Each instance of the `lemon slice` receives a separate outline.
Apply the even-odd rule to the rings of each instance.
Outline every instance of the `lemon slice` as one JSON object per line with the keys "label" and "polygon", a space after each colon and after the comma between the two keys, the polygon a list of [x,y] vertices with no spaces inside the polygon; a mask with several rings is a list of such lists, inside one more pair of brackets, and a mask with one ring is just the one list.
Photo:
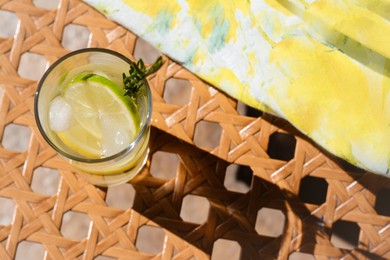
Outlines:
{"label": "lemon slice", "polygon": [[89,134],[89,132],[84,129],[81,125],[75,123],[75,125],[62,132],[57,132],[57,135],[67,147],[76,152],[87,157],[96,159],[101,157],[102,146],[98,139]]}
{"label": "lemon slice", "polygon": [[73,112],[74,120],[72,127],[58,133],[58,137],[71,149],[84,156],[91,158],[98,158],[110,156],[124,149],[134,138],[138,130],[139,122],[139,118],[135,106],[130,98],[123,95],[123,90],[117,85],[109,79],[103,76],[95,74],[79,74],[65,86],[62,96],[72,108]]}

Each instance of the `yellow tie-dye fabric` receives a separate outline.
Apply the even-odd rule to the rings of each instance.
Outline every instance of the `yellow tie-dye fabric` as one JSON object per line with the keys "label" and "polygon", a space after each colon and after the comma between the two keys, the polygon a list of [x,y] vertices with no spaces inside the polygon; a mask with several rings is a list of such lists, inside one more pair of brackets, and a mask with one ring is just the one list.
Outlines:
{"label": "yellow tie-dye fabric", "polygon": [[286,119],[324,148],[355,165],[379,174],[390,174],[390,47],[390,5],[388,1],[346,0],[255,0],[248,1],[236,0],[170,0],[148,1],[130,0],[84,0],[110,18],[125,26],[202,78],[234,97],[249,105]]}

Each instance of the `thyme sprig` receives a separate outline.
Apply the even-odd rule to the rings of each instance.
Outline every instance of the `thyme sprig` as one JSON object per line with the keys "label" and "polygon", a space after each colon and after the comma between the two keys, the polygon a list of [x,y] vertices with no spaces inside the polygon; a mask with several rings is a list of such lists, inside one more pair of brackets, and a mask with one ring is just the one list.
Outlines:
{"label": "thyme sprig", "polygon": [[144,79],[158,70],[163,64],[163,60],[161,56],[153,63],[154,64],[147,69],[142,59],[140,59],[136,62],[131,61],[130,66],[129,73],[128,77],[125,73],[122,74],[125,93],[123,94],[129,96],[134,99],[137,97],[140,89],[144,83]]}

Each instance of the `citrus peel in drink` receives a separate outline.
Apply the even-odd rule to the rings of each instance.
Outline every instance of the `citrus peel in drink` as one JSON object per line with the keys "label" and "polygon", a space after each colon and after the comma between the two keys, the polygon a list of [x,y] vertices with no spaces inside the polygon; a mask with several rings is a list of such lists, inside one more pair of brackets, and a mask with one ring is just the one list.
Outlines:
{"label": "citrus peel in drink", "polygon": [[95,74],[83,73],[74,77],[64,88],[61,96],[72,108],[72,114],[73,118],[72,123],[69,127],[56,133],[62,142],[72,150],[87,158],[98,158],[107,157],[119,152],[126,148],[134,139],[139,129],[140,122],[136,107],[131,98],[123,95],[123,89],[106,77]]}

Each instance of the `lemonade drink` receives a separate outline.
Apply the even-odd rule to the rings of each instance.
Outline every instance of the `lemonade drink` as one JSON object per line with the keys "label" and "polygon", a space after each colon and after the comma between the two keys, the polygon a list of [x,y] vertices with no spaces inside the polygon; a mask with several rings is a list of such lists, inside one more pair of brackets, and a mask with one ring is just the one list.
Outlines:
{"label": "lemonade drink", "polygon": [[125,57],[115,52],[104,49],[91,48],[76,51],[65,56],[52,65],[40,81],[35,98],[35,115],[38,127],[46,141],[76,168],[78,173],[95,185],[107,186],[121,183],[127,181],[136,175],[145,164],[149,150],[148,145],[150,128],[151,106],[151,96],[148,82],[144,79],[136,96],[130,97],[124,95],[122,72],[128,72],[130,61]]}

